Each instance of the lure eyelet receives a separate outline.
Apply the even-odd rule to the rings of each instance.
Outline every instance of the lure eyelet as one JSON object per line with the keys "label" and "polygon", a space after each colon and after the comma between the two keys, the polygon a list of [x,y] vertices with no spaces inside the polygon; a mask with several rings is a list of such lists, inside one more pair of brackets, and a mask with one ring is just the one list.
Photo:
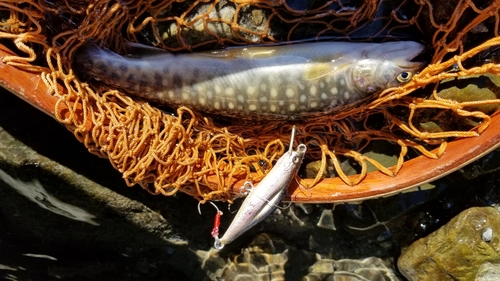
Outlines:
{"label": "lure eyelet", "polygon": [[397,80],[401,83],[405,83],[411,80],[413,76],[414,75],[410,72],[403,71],[405,72],[401,72],[397,77]]}

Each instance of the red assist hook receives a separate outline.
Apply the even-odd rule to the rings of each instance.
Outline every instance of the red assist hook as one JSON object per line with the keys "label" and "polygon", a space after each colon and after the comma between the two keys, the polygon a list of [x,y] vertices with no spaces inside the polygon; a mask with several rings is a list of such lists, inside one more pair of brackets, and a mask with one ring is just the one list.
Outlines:
{"label": "red assist hook", "polygon": [[[214,219],[214,224],[213,228],[211,232],[211,236],[217,241],[219,241],[219,233],[220,219],[223,214],[223,212],[219,210],[217,206],[212,202],[207,202],[213,205],[217,212]],[[198,205],[198,210],[201,215],[201,211],[200,207],[201,201]]]}

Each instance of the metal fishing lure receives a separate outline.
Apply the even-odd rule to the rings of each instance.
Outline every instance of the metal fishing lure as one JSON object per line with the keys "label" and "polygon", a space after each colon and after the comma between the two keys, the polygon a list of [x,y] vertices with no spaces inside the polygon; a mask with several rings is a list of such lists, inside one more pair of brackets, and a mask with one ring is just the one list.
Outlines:
{"label": "metal fishing lure", "polygon": [[[285,154],[281,156],[271,170],[255,188],[250,182],[244,184],[252,187],[229,227],[220,240],[218,235],[213,235],[215,239],[214,248],[221,249],[227,244],[231,242],[252,227],[261,221],[276,209],[277,205],[282,199],[286,193],[287,188],[295,177],[300,167],[306,151],[306,145],[302,144],[298,145],[296,150],[293,150],[293,144],[295,132],[295,126],[293,126],[289,150]],[[217,226],[217,234],[218,232],[218,224]]]}

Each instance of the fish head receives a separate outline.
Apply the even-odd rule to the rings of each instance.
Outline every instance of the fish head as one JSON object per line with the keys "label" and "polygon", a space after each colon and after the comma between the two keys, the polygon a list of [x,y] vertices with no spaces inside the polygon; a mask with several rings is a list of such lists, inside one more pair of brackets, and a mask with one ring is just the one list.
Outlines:
{"label": "fish head", "polygon": [[384,52],[375,57],[359,60],[354,66],[352,70],[352,78],[354,83],[358,90],[365,93],[373,93],[393,87],[397,87],[405,84],[411,80],[413,76],[425,67],[425,63],[418,61],[411,61],[423,51],[425,47],[419,43],[408,41],[404,42],[390,42],[396,44],[383,44],[383,48]]}

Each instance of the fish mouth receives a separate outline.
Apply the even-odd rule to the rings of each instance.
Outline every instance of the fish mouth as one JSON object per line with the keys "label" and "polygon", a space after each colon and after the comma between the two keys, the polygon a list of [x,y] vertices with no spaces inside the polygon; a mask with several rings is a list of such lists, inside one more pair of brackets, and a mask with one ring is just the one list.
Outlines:
{"label": "fish mouth", "polygon": [[423,59],[423,54],[426,48],[427,47],[416,42],[411,41],[406,43],[406,44],[402,46],[403,48],[397,51],[396,59],[392,60],[395,64],[404,69],[411,70],[415,72],[422,70],[426,66],[427,62]]}
{"label": "fish mouth", "polygon": [[402,69],[413,72],[414,74],[424,69],[427,64],[426,62],[422,61],[414,61],[416,62],[411,61],[407,61],[405,62],[397,65],[402,68]]}

